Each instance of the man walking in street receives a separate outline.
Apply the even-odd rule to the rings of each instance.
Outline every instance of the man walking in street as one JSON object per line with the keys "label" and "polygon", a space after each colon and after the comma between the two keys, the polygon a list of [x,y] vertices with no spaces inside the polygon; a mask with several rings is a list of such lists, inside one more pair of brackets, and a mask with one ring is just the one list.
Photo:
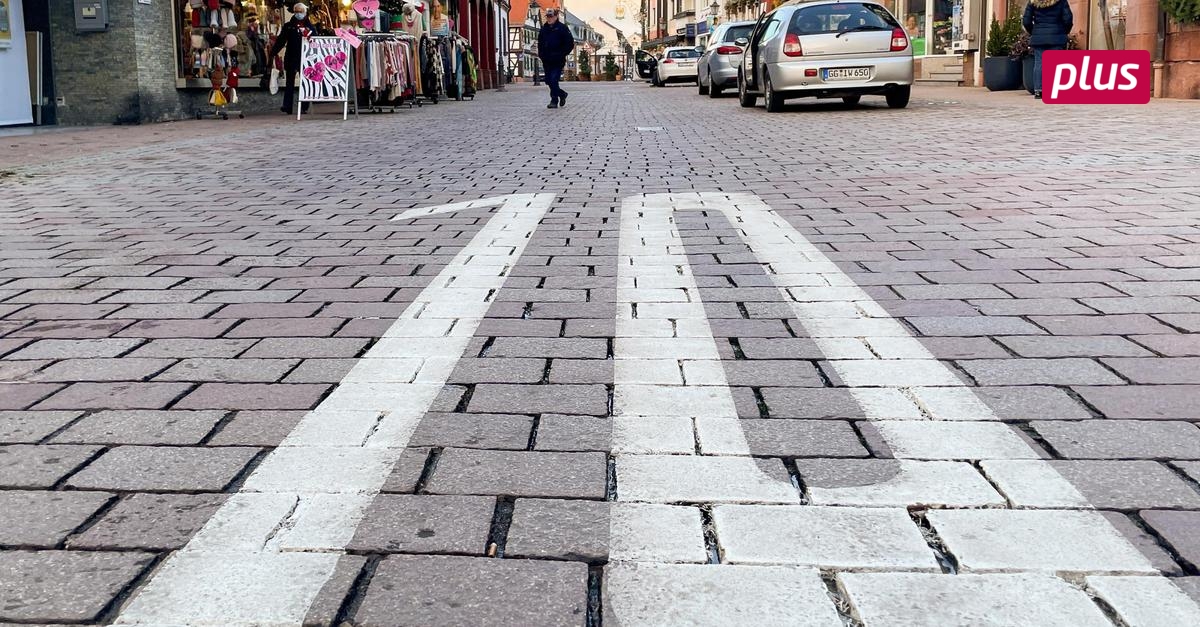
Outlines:
{"label": "man walking in street", "polygon": [[545,12],[546,20],[540,30],[538,38],[538,55],[545,69],[545,81],[550,90],[551,101],[547,108],[554,109],[564,105],[568,94],[558,86],[568,57],[574,49],[574,39],[568,27],[559,20],[559,9],[549,8]]}

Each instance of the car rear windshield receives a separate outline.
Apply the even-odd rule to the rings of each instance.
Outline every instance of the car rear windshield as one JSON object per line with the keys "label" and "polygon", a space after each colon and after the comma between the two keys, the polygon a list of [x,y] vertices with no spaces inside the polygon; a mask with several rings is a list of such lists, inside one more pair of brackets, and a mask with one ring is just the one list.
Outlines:
{"label": "car rear windshield", "polygon": [[749,24],[745,25],[742,25],[730,27],[727,31],[723,39],[723,42],[734,42],[740,38],[749,38],[751,32],[754,26],[753,24]]}
{"label": "car rear windshield", "polygon": [[864,30],[890,30],[900,26],[883,7],[874,4],[848,2],[850,3],[827,4],[800,8],[794,14],[789,27],[789,33],[801,35],[836,33],[853,29]]}
{"label": "car rear windshield", "polygon": [[694,49],[685,49],[683,50],[676,50],[668,51],[666,55],[668,57],[666,58],[679,59],[698,58],[701,54]]}

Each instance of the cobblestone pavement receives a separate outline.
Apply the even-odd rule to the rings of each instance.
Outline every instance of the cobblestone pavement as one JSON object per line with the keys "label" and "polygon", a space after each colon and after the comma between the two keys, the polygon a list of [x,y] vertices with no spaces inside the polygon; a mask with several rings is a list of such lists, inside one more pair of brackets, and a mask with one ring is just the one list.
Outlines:
{"label": "cobblestone pavement", "polygon": [[918,91],[909,110],[799,103],[780,115],[697,96],[692,87],[576,85],[568,108],[550,112],[532,87],[358,121],[262,119],[188,127],[139,142],[155,128],[122,130],[119,144],[85,133],[2,140],[18,151],[49,140],[57,151],[0,177],[0,623],[492,625],[970,624],[1200,625],[1200,161],[1196,103],[1158,102],[1141,108],[1052,108],[1015,95],[948,89]]}

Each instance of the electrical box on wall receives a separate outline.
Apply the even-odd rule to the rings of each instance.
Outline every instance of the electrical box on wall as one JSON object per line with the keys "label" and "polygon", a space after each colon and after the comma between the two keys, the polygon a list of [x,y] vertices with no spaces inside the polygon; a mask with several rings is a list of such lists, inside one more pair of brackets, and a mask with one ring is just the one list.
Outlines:
{"label": "electrical box on wall", "polygon": [[108,27],[107,0],[73,0],[74,4],[75,27],[77,32],[95,32],[106,31]]}
{"label": "electrical box on wall", "polygon": [[951,6],[952,12],[951,48],[953,53],[980,50],[983,39],[982,27],[984,28],[982,17],[984,10],[982,0],[952,0]]}

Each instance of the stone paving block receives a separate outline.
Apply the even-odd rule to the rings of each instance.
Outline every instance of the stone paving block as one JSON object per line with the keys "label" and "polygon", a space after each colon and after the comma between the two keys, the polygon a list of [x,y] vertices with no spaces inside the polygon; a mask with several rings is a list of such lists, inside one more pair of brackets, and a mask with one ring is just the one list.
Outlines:
{"label": "stone paving block", "polygon": [[414,493],[424,472],[430,453],[429,449],[413,448],[409,447],[404,450],[393,466],[390,473],[380,492],[389,493],[393,492],[408,493]]}
{"label": "stone paving block", "polygon": [[549,377],[549,383],[557,383],[608,384],[614,382],[614,364],[613,360],[585,359],[554,359],[551,365]]}
{"label": "stone paving block", "polygon": [[999,459],[1038,459],[1043,455],[1029,444],[1009,425],[998,423],[936,421],[932,422],[888,421],[877,421],[870,424],[877,430],[895,457],[909,459],[952,460]]}
{"label": "stone paving block", "polygon": [[225,500],[224,495],[160,494],[137,493],[124,497],[95,523],[82,533],[68,540],[69,548],[172,550],[184,546],[196,531],[202,527]]}
{"label": "stone paving block", "polygon": [[1047,333],[1043,330],[1019,317],[987,316],[961,316],[957,317],[910,317],[906,320],[915,327],[921,336],[957,336],[961,337],[1007,335],[1041,335]]}
{"label": "stone paving block", "polygon": [[496,500],[490,497],[383,494],[375,497],[347,548],[374,553],[447,553],[484,555]]}
{"label": "stone paving block", "polygon": [[1139,384],[1200,384],[1200,358],[1183,357],[1177,358],[1155,357],[1151,358],[1114,358],[1101,360],[1108,366],[1132,382]]}
{"label": "stone paving block", "polygon": [[427,413],[420,421],[408,442],[408,446],[421,447],[451,447],[524,450],[528,446],[533,420],[525,416],[503,414]]}
{"label": "stone paving block", "polygon": [[522,385],[481,384],[476,386],[468,406],[469,411],[489,413],[527,413],[531,414],[552,413],[596,415],[606,415],[608,411],[608,392],[603,385],[572,385],[566,384]]}
{"label": "stone paving block", "polygon": [[51,487],[101,451],[101,447],[91,446],[56,445],[18,445],[0,446],[0,487],[34,489]]}
{"label": "stone paving block", "polygon": [[675,562],[703,564],[709,557],[704,541],[701,516],[698,508],[690,507],[617,501],[610,503],[609,524],[606,534],[609,543],[608,558],[610,562],[621,561],[670,563]]}
{"label": "stone paving block", "polygon": [[1119,315],[1070,316],[1034,316],[1029,319],[1053,335],[1072,335],[1087,336],[1174,333],[1173,329],[1144,314],[1125,314]]}
{"label": "stone paving block", "polygon": [[[674,453],[691,454],[697,451],[697,431],[691,418],[675,416],[660,417],[646,416],[637,416],[625,417],[619,416],[611,419],[612,429],[612,452],[627,454],[667,454]],[[745,449],[744,442],[740,449]]]}
{"label": "stone paving block", "polygon": [[1179,508],[1200,509],[1200,494],[1170,470],[1157,462],[1145,461],[1077,461],[1055,460],[1049,464],[1081,492],[1094,507],[1102,509],[1126,510],[1152,508]]}
{"label": "stone paving block", "polygon": [[285,383],[336,383],[341,381],[354,367],[360,361],[357,359],[305,359],[281,380]]}
{"label": "stone paving block", "polygon": [[1136,523],[1127,515],[1120,512],[1108,511],[1100,511],[1103,517],[1151,562],[1155,569],[1167,576],[1179,576],[1183,574],[1182,568],[1155,537]]}
{"label": "stone paving block", "polygon": [[281,384],[227,383],[203,383],[178,402],[174,407],[184,409],[277,410],[310,409],[319,403],[331,386],[323,384]]}
{"label": "stone paving block", "polygon": [[[747,359],[792,359],[815,360],[835,357],[825,355],[820,349],[814,340],[807,338],[742,338],[739,343]],[[870,356],[870,352],[863,348],[863,355]]]}
{"label": "stone paving block", "polygon": [[47,623],[95,621],[105,608],[153,559],[153,554],[134,552],[117,553],[107,552],[42,551],[0,551],[0,620]]}
{"label": "stone paving block", "polygon": [[1146,510],[1140,513],[1142,519],[1161,537],[1171,546],[1180,557],[1193,565],[1200,565],[1200,512],[1188,511]]}
{"label": "stone paving block", "polygon": [[515,501],[505,552],[506,557],[548,558],[600,562],[609,558],[610,534],[610,503],[601,501],[530,499],[521,498]]}
{"label": "stone paving block", "polygon": [[332,336],[346,321],[341,318],[264,318],[243,320],[223,335],[227,338],[265,338],[284,337],[295,338],[299,337],[310,338],[318,338]]}
{"label": "stone paving block", "polygon": [[1000,342],[1022,357],[1037,358],[1070,357],[1140,357],[1151,355],[1148,351],[1127,339],[1119,336],[1057,336],[1053,337],[1014,336],[995,338]]}
{"label": "stone paving block", "polygon": [[378,627],[408,625],[475,625],[496,622],[515,625],[576,626],[584,622],[587,604],[587,566],[579,562],[508,560],[455,556],[401,556],[388,556],[380,563],[353,621],[365,627]]}
{"label": "stone paving block", "polygon": [[1163,419],[1168,420],[1200,420],[1200,410],[1194,400],[1200,396],[1200,386],[1192,385],[1156,385],[1154,386],[1127,386],[1113,387],[1105,386],[1072,388],[1086,401],[1108,418],[1123,418],[1143,420]]}
{"label": "stone paving block", "polygon": [[239,411],[212,436],[207,443],[213,446],[251,446],[272,447],[277,446],[294,429],[306,412],[302,411]]}
{"label": "stone paving block", "polygon": [[33,374],[52,362],[48,360],[24,360],[22,361],[0,361],[0,381],[7,381],[16,382],[24,380],[37,380],[37,375]]}
{"label": "stone paving block", "polygon": [[139,381],[144,380],[174,364],[173,360],[166,359],[132,358],[119,358],[70,359],[57,362],[38,373],[33,379],[41,381],[69,382],[86,381]]}
{"label": "stone paving block", "polygon": [[464,358],[459,360],[447,381],[454,383],[515,383],[537,383],[542,381],[547,365],[546,360],[542,359],[489,357],[490,358]]}
{"label": "stone paving block", "polygon": [[129,357],[146,358],[234,358],[254,344],[256,340],[204,339],[154,339],[140,346],[128,355]]}
{"label": "stone paving block", "polygon": [[579,358],[604,359],[607,354],[607,342],[602,339],[576,338],[536,338],[498,337],[492,345],[488,357],[563,358]]}
{"label": "stone paving block", "polygon": [[811,363],[798,361],[768,360],[746,360],[742,361],[726,361],[722,364],[726,379],[730,385],[762,387],[762,386],[783,387],[821,387],[826,385],[817,370]]}
{"label": "stone paving block", "polygon": [[1102,516],[1097,512],[1046,510],[930,510],[927,517],[949,552],[955,556],[963,572],[1000,572],[1023,571],[1136,572],[1157,573],[1151,562]]}
{"label": "stone paving block", "polygon": [[574,453],[519,451],[495,451],[451,448],[443,451],[436,470],[425,488],[432,494],[475,494],[513,496],[603,499],[605,494],[607,465],[605,455],[598,453]]}
{"label": "stone paving block", "polygon": [[1056,421],[1037,421],[1030,423],[1033,429],[1064,457],[1082,459],[1159,458],[1164,459],[1200,459],[1200,430],[1194,424],[1182,422],[1116,420],[1094,420],[1078,422]]}
{"label": "stone paving block", "polygon": [[958,366],[964,370],[982,386],[999,385],[1118,385],[1125,382],[1095,360],[1074,358],[1044,359],[1022,358],[1024,359],[966,360],[957,362]]}
{"label": "stone paving block", "polygon": [[1158,335],[1143,335],[1133,336],[1129,338],[1156,353],[1170,357],[1195,356],[1200,356],[1200,334],[1179,334],[1173,335],[1162,334]]}
{"label": "stone paving block", "polygon": [[5,444],[28,443],[35,443],[61,429],[83,414],[80,412],[57,411],[0,411],[0,443]]}
{"label": "stone paving block", "polygon": [[1124,622],[1132,627],[1149,627],[1157,625],[1177,625],[1200,624],[1200,603],[1193,599],[1170,579],[1162,577],[1113,576],[1094,576],[1085,578],[1088,587],[1107,603]]}
{"label": "stone paving block", "polygon": [[100,338],[96,339],[41,339],[6,357],[10,359],[57,359],[115,357],[121,356],[141,344],[143,340],[132,338]]}
{"label": "stone paving block", "polygon": [[115,334],[130,324],[127,320],[66,320],[62,321],[49,321],[35,322],[12,332],[13,336],[36,338],[79,339],[98,338],[107,338]]}
{"label": "stone paving block", "polygon": [[42,383],[0,383],[0,410],[18,410],[30,407],[59,390],[63,389],[62,384]]}
{"label": "stone paving block", "polygon": [[166,407],[188,391],[191,386],[185,383],[130,382],[132,383],[76,383],[68,386],[37,405],[37,409],[57,410],[72,409],[161,409]]}
{"label": "stone paving block", "polygon": [[362,338],[267,338],[257,342],[254,346],[240,356],[242,357],[255,358],[347,358],[358,356],[370,340]]}
{"label": "stone paving block", "polygon": [[184,359],[155,377],[159,381],[212,381],[238,383],[269,383],[279,380],[300,362],[295,359],[221,359],[199,358],[197,359]]}
{"label": "stone paving block", "polygon": [[68,486],[81,489],[107,489],[123,491],[175,491],[204,492],[221,491],[235,478],[257,453],[258,449],[246,447],[168,447],[120,446],[111,449],[68,480]]}
{"label": "stone paving block", "polygon": [[73,444],[145,444],[182,445],[197,444],[207,436],[225,415],[219,411],[165,411],[143,410],[111,410],[89,414],[52,439],[54,443]]}
{"label": "stone paving block", "polygon": [[616,460],[617,494],[622,501],[661,503],[710,503],[714,502],[739,503],[796,503],[800,501],[798,492],[791,482],[786,470],[778,460],[754,459],[749,457],[662,455],[621,455]]}
{"label": "stone paving block", "polygon": [[917,527],[903,508],[871,508],[765,505],[721,505],[714,508],[713,517],[719,542],[726,562],[744,564],[791,564],[829,568],[872,569],[938,570],[937,562]]}
{"label": "stone paving block", "polygon": [[1111,623],[1085,593],[1061,579],[1047,574],[967,574],[953,575],[914,573],[838,573],[838,581],[847,593],[855,616],[866,625],[968,625],[1009,626],[1051,624],[1106,627]]}
{"label": "stone paving block", "polygon": [[817,570],[790,566],[763,566],[622,563],[606,566],[603,589],[605,619],[626,627],[672,625],[711,626],[736,625],[837,625],[841,621]]}
{"label": "stone paving block", "polygon": [[[172,319],[160,311],[135,311],[128,308],[119,312],[124,317],[139,317],[152,318],[137,321],[116,334],[121,337],[172,339],[173,338],[217,338],[227,331],[235,323],[230,320],[206,319]],[[212,311],[213,307],[203,307],[202,312]]]}
{"label": "stone paving block", "polygon": [[48,548],[53,548],[69,534],[89,519],[113,497],[110,493],[71,491],[64,492],[0,490],[0,545]]}
{"label": "stone paving block", "polygon": [[812,418],[845,419],[866,417],[862,409],[849,390],[840,389],[772,388],[762,388],[762,395],[772,418]]}
{"label": "stone paving block", "polygon": [[611,419],[576,416],[543,415],[539,423],[534,446],[535,450],[560,451],[597,451],[610,452],[612,445],[612,423]]}
{"label": "stone paving block", "polygon": [[[751,419],[736,421],[733,426],[742,428],[750,454],[761,456],[800,457],[866,457],[869,453],[859,440],[849,422],[842,421],[822,420]],[[722,452],[710,446],[709,431],[698,420],[698,431],[702,448],[711,453]]]}
{"label": "stone paving block", "polygon": [[795,463],[809,495],[810,502],[815,505],[844,505],[878,507],[944,506],[966,507],[1004,504],[1004,500],[970,464],[959,462],[923,461],[878,459],[798,459]]}

